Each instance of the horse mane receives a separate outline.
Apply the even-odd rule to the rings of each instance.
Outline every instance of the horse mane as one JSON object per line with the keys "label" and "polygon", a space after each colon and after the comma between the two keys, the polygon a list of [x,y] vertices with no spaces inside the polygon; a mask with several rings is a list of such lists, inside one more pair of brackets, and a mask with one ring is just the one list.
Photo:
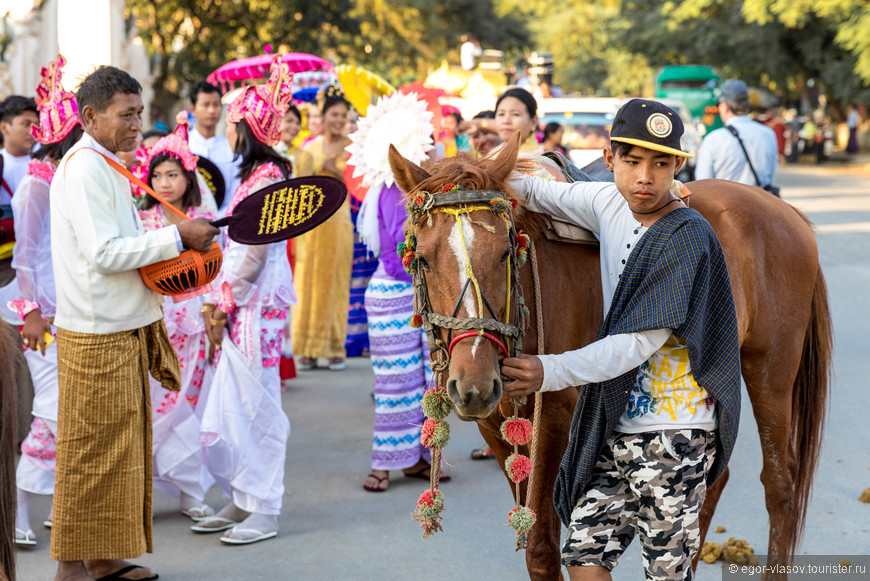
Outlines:
{"label": "horse mane", "polygon": [[[501,192],[509,199],[519,201],[519,206],[514,218],[518,230],[522,229],[535,238],[546,228],[546,218],[541,214],[525,210],[523,203],[510,186],[508,182],[495,179],[486,171],[495,159],[488,157],[477,159],[467,152],[460,152],[456,156],[439,161],[429,169],[430,177],[419,183],[412,191],[407,193],[406,200],[422,190],[439,196],[444,185],[454,183],[468,190],[489,190]],[[535,167],[534,161],[518,157],[514,170],[525,173]]]}

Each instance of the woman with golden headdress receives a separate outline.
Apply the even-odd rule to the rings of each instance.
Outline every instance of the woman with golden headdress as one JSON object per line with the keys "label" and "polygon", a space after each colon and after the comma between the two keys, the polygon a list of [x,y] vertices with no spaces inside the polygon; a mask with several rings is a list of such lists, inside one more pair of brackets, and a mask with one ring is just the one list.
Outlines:
{"label": "woman with golden headdress", "polygon": [[[293,351],[300,359],[300,369],[312,370],[321,358],[327,360],[329,369],[338,371],[345,368],[347,325],[353,250],[353,230],[349,202],[345,201],[344,205],[327,221],[297,239],[295,279],[300,303],[294,308],[292,329]],[[346,147],[351,143],[344,133],[350,106],[336,85],[325,88],[321,109],[323,118],[323,134],[306,145],[305,150],[313,157],[313,173],[343,179],[347,156]]]}

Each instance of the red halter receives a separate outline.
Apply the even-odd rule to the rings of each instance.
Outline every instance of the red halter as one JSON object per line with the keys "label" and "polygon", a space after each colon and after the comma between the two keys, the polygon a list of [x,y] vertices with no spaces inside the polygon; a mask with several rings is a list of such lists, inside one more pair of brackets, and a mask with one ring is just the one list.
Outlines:
{"label": "red halter", "polygon": [[481,336],[493,342],[500,347],[505,356],[506,357],[510,357],[508,350],[503,342],[491,334],[485,332],[481,334],[475,330],[457,335],[450,343],[448,349],[448,356],[452,355],[452,350],[455,344],[465,338],[477,336]]}

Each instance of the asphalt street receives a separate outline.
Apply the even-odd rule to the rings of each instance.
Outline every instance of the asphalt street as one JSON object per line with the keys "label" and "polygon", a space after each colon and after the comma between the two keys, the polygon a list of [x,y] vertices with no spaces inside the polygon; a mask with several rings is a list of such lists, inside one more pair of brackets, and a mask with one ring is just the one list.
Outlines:
{"label": "asphalt street", "polygon": [[[221,544],[217,535],[198,535],[189,531],[190,521],[179,513],[175,500],[155,494],[155,552],[135,561],[158,570],[161,579],[175,581],[226,580],[305,580],[347,579],[365,581],[458,579],[519,581],[527,578],[523,553],[514,551],[514,533],[505,523],[512,501],[508,486],[494,461],[470,461],[468,453],[482,442],[475,425],[450,418],[452,437],[445,454],[453,480],[443,485],[447,503],[442,532],[423,541],[418,524],[410,518],[425,483],[395,474],[388,492],[372,495],[361,488],[369,469],[373,414],[371,365],[368,359],[356,358],[344,372],[316,371],[302,373],[283,395],[284,408],[292,422],[285,477],[287,491],[278,538],[238,548]],[[870,347],[870,298],[870,164],[831,165],[783,167],[778,180],[784,199],[806,212],[816,225],[821,259],[829,288],[835,328],[835,372],[822,453],[800,553],[814,555],[870,555],[870,505],[857,501],[862,491],[870,486],[867,415],[870,402],[864,366]],[[731,464],[731,476],[712,525],[726,527],[726,533],[711,533],[709,540],[721,542],[732,536],[747,540],[758,555],[766,552],[768,522],[760,480],[761,450],[750,406],[743,406],[740,435]],[[18,550],[19,580],[47,581],[53,578],[55,563],[49,559],[50,530],[36,526],[37,548]],[[635,541],[614,572],[615,581],[642,579],[640,552]],[[719,566],[700,564],[697,579],[703,581],[722,580]],[[32,503],[31,513],[35,525],[48,515],[48,497]],[[213,488],[206,501],[219,508],[227,501]]]}

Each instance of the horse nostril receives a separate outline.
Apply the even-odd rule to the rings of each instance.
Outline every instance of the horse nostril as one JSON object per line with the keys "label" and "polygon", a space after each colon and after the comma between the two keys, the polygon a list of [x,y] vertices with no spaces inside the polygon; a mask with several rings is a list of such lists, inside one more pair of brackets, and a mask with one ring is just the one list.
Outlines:
{"label": "horse nostril", "polygon": [[493,379],[492,392],[492,400],[496,401],[500,400],[502,396],[503,384],[500,378],[498,377]]}
{"label": "horse nostril", "polygon": [[452,378],[447,381],[447,392],[449,397],[454,403],[459,404],[463,403],[458,391],[458,383],[456,379],[452,379]]}

